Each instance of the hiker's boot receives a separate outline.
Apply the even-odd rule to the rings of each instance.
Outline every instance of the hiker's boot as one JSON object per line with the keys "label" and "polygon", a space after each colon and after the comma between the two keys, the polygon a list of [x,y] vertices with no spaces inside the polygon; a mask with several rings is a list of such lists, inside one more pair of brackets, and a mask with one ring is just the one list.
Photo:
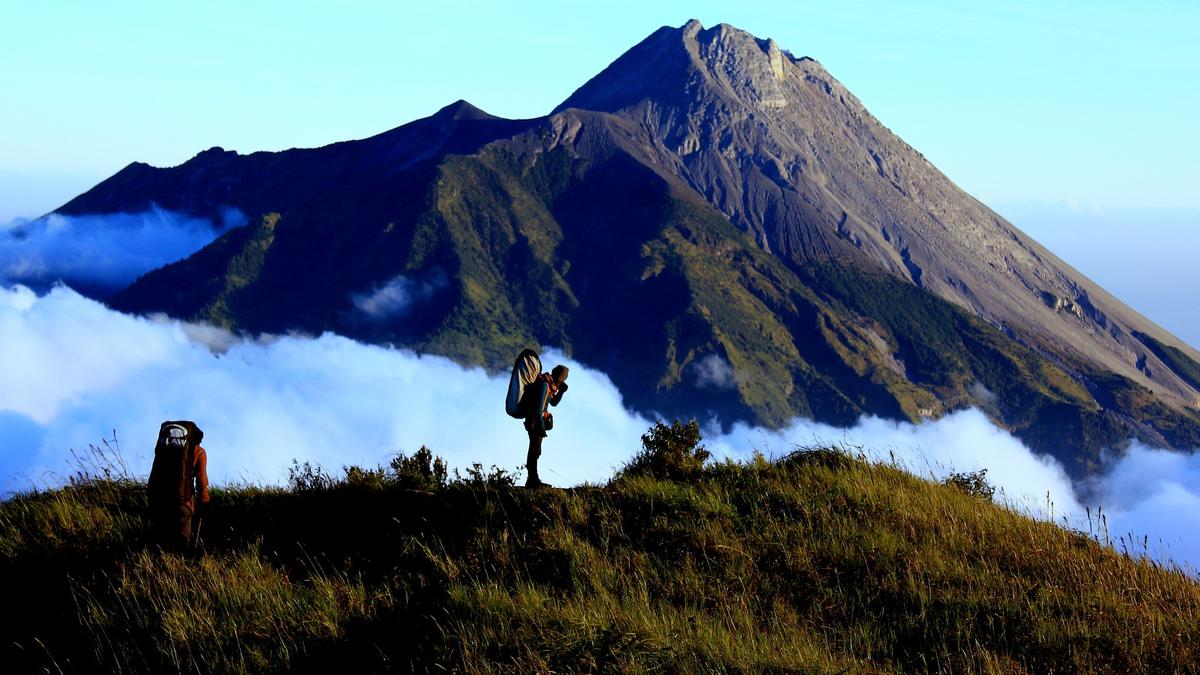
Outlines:
{"label": "hiker's boot", "polygon": [[525,485],[526,488],[535,488],[550,487],[548,483],[543,482],[539,477],[535,460],[532,464],[527,464],[528,476]]}
{"label": "hiker's boot", "polygon": [[541,445],[542,437],[536,433],[531,433],[526,465],[528,476],[526,483],[527,488],[539,487],[544,485],[540,479],[538,473],[538,463],[541,453]]}

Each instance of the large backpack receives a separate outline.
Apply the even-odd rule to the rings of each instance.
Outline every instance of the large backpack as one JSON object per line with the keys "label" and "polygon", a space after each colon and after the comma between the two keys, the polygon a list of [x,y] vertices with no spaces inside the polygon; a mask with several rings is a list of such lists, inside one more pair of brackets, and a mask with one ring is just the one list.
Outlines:
{"label": "large backpack", "polygon": [[192,473],[195,460],[196,449],[204,433],[191,421],[168,421],[161,425],[155,449],[155,454],[148,486],[148,495],[152,508],[173,508],[187,503],[192,491],[189,483],[193,478]]}
{"label": "large backpack", "polygon": [[530,349],[524,349],[515,360],[506,397],[505,411],[509,416],[520,419],[526,416],[521,408],[521,403],[526,388],[536,380],[541,373],[542,366],[538,354]]}

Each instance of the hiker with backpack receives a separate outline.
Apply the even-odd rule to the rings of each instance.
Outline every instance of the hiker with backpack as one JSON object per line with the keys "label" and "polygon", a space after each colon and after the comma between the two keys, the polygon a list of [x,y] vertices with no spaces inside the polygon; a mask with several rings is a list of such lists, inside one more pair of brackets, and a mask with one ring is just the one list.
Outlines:
{"label": "hiker with backpack", "polygon": [[517,357],[513,370],[506,402],[506,412],[512,417],[524,420],[524,425],[529,437],[526,467],[528,474],[526,484],[527,488],[548,487],[539,477],[537,464],[541,454],[542,441],[553,427],[553,416],[548,410],[549,406],[557,406],[568,389],[566,381],[570,369],[564,365],[558,365],[549,373],[542,373],[540,359],[534,350],[526,349]]}
{"label": "hiker with backpack", "polygon": [[210,501],[207,472],[207,453],[200,444],[205,434],[191,421],[168,421],[161,424],[148,486],[150,524],[155,537],[163,545],[182,550],[196,548],[200,521],[206,511]]}

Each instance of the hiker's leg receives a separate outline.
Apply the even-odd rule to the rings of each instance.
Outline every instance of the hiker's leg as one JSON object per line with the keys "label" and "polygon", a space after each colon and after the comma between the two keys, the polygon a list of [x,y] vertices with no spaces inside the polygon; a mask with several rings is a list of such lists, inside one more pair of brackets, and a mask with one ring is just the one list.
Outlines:
{"label": "hiker's leg", "polygon": [[173,508],[158,506],[152,512],[150,518],[150,530],[154,542],[161,546],[168,546],[173,544],[177,527],[176,520],[176,514]]}
{"label": "hiker's leg", "polygon": [[150,529],[154,542],[164,548],[172,550],[177,548],[180,538],[182,512],[180,506],[176,503],[160,503],[153,506],[150,515]]}
{"label": "hiker's leg", "polygon": [[529,437],[529,446],[526,465],[528,476],[527,483],[535,483],[540,481],[538,472],[537,463],[541,453],[541,446],[543,437],[538,429],[530,430]]}
{"label": "hiker's leg", "polygon": [[192,522],[193,510],[185,505],[180,507],[177,520],[177,528],[174,537],[176,545],[184,549],[189,548],[191,543],[192,535]]}

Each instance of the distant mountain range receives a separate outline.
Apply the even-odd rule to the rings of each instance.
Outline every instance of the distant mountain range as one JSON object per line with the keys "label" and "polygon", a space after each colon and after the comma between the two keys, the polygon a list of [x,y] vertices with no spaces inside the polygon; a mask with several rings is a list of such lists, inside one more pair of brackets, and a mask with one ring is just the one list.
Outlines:
{"label": "distant mountain range", "polygon": [[332,330],[365,340],[401,345],[499,369],[528,345],[555,346],[610,375],[630,404],[641,411],[779,426],[797,415],[848,425],[864,413],[912,421],[975,405],[1033,447],[1060,458],[1076,477],[1095,469],[1099,451],[1135,438],[1163,447],[1200,448],[1200,354],[1087,279],[957,186],[882,124],[818,63],[725,24],[708,29],[692,20],[680,28],[663,27],[624,54],[545,117],[527,120],[498,119],[462,101],[378,136],[317,148],[245,155],[213,148],[172,169],[134,163],[58,210],[71,215],[140,211],[155,206],[200,217],[236,207],[251,219],[186,259],[149,273],[108,301],[125,312],[160,312],[253,333]]}

